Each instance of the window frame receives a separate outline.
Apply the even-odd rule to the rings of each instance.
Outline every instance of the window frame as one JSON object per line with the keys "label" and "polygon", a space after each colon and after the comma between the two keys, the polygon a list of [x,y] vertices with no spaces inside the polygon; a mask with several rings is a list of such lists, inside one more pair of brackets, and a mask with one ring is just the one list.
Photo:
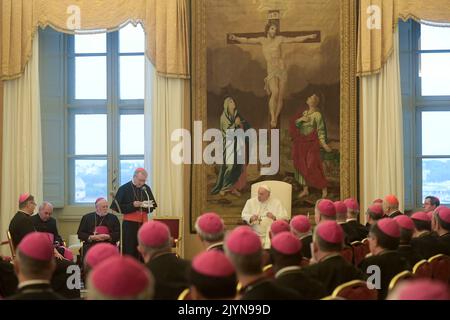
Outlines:
{"label": "window frame", "polygon": [[[65,151],[65,204],[72,207],[84,207],[93,203],[81,202],[75,202],[75,168],[74,164],[76,159],[107,159],[107,194],[102,196],[108,197],[110,191],[115,192],[120,185],[121,178],[120,165],[120,160],[144,160],[144,154],[134,155],[120,155],[120,116],[127,114],[139,114],[144,116],[144,99],[125,100],[120,98],[120,56],[145,56],[145,52],[119,53],[119,31],[106,33],[106,53],[89,53],[75,54],[75,35],[64,35],[64,43],[65,49],[64,53],[65,71],[64,79],[66,83],[64,92],[66,132]],[[97,56],[106,56],[106,78],[107,92],[106,99],[75,99],[75,60],[78,56],[82,57]],[[75,155],[75,114],[107,114],[107,155]]]}
{"label": "window frame", "polygon": [[[450,155],[423,155],[422,146],[422,114],[425,112],[440,112],[445,111],[450,112],[450,94],[447,96],[422,96],[422,79],[419,74],[421,66],[421,54],[426,53],[450,53],[450,49],[444,50],[420,50],[421,30],[421,25],[414,21],[411,22],[411,32],[407,43],[410,47],[411,59],[412,63],[409,65],[412,84],[412,91],[409,105],[404,105],[404,115],[409,112],[412,119],[411,127],[406,130],[412,130],[412,137],[405,136],[405,145],[413,149],[410,153],[405,150],[405,174],[412,171],[414,176],[412,180],[412,186],[405,182],[405,192],[412,196],[412,203],[415,208],[421,208],[424,200],[423,191],[423,170],[422,161],[425,159],[450,159]],[[412,158],[407,157],[407,154],[411,154]],[[406,79],[402,75],[402,82]],[[410,144],[408,139],[413,139]],[[412,170],[408,169],[410,166]]]}

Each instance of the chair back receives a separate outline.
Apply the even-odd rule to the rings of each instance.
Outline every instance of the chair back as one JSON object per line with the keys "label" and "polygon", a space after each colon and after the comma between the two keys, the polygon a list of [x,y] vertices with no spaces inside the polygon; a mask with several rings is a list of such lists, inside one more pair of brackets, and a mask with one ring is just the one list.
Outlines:
{"label": "chair back", "polygon": [[273,265],[271,264],[267,265],[263,268],[263,273],[265,277],[269,279],[273,279],[275,277],[275,273],[273,269]]}
{"label": "chair back", "polygon": [[353,261],[355,266],[358,266],[362,261],[365,257],[367,253],[365,244],[359,241],[355,241],[351,243],[351,245],[353,249]]}
{"label": "chair back", "polygon": [[259,186],[263,185],[267,185],[271,190],[271,196],[279,200],[285,209],[286,209],[289,220],[291,218],[292,206],[292,185],[282,181],[269,180],[256,183],[251,186],[251,198],[257,197],[258,190]]}
{"label": "chair back", "polygon": [[426,260],[421,260],[414,265],[413,269],[413,273],[416,279],[417,278],[429,278],[431,279],[433,274],[431,264]]}
{"label": "chair back", "polygon": [[9,244],[11,255],[11,256],[14,260],[15,256],[15,250],[10,231],[7,231],[7,239]]}
{"label": "chair back", "polygon": [[432,278],[438,280],[439,280],[445,283],[449,283],[450,279],[450,257],[441,253],[430,258],[428,261],[430,263],[432,271]]}
{"label": "chair back", "polygon": [[361,280],[354,280],[345,283],[337,287],[332,293],[332,297],[338,297],[343,298],[347,300],[377,300],[378,296],[378,291],[375,289],[369,289],[366,282]]}
{"label": "chair back", "polygon": [[341,251],[341,254],[347,262],[353,264],[353,251],[352,247],[345,246]]}
{"label": "chair back", "polygon": [[177,299],[178,300],[192,300],[191,292],[189,288],[187,288],[181,292]]}
{"label": "chair back", "polygon": [[169,228],[171,236],[174,239],[173,248],[175,248],[175,252],[179,257],[180,255],[180,242],[182,238],[183,229],[182,226],[183,226],[181,217],[161,216],[155,216],[152,220],[158,221],[165,224]]}
{"label": "chair back", "polygon": [[365,256],[370,253],[369,241],[368,238],[366,238],[361,241],[364,246],[364,248]]}
{"label": "chair back", "polygon": [[391,291],[400,283],[405,280],[411,279],[414,278],[414,275],[409,271],[406,270],[399,273],[392,278],[389,284],[389,291]]}

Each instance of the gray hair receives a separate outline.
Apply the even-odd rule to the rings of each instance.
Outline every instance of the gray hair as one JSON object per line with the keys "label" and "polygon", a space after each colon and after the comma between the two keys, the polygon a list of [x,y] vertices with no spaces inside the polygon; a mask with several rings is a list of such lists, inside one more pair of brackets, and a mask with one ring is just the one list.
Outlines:
{"label": "gray hair", "polygon": [[53,207],[52,203],[48,202],[49,201],[44,201],[39,207],[39,211],[43,209],[48,206],[49,207],[53,210],[54,207]]}
{"label": "gray hair", "polygon": [[216,242],[223,241],[225,234],[225,230],[223,230],[217,233],[207,233],[202,230],[199,225],[198,222],[200,218],[201,217],[198,217],[195,224],[195,229],[200,238],[204,241],[211,242]]}

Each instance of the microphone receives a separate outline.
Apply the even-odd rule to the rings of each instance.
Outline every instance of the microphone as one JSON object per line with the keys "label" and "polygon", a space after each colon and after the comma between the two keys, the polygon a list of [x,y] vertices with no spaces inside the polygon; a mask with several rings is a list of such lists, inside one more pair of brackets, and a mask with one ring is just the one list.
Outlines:
{"label": "microphone", "polygon": [[148,209],[150,209],[154,206],[153,205],[150,201],[149,195],[148,195],[146,186],[144,185],[142,188],[142,189],[145,193],[147,197],[148,203]]}
{"label": "microphone", "polygon": [[110,194],[111,198],[112,197],[115,204],[119,213],[122,214],[121,209],[116,198],[116,194],[115,193],[111,191]]}

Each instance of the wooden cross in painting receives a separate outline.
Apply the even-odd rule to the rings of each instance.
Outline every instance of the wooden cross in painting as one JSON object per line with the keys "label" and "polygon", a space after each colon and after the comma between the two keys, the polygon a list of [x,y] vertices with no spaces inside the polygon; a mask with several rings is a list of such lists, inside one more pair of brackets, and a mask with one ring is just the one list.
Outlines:
{"label": "wooden cross in painting", "polygon": [[304,43],[316,43],[321,41],[321,35],[320,31],[289,31],[281,32],[280,27],[281,27],[280,14],[278,10],[269,11],[267,24],[264,32],[256,33],[243,33],[227,34],[227,40],[228,44],[242,44],[261,45],[262,49],[267,65],[267,76],[264,81],[265,83],[265,89],[269,97],[270,128],[278,128],[278,119],[283,107],[283,101],[287,80],[287,69],[283,57],[281,49],[281,44]]}

